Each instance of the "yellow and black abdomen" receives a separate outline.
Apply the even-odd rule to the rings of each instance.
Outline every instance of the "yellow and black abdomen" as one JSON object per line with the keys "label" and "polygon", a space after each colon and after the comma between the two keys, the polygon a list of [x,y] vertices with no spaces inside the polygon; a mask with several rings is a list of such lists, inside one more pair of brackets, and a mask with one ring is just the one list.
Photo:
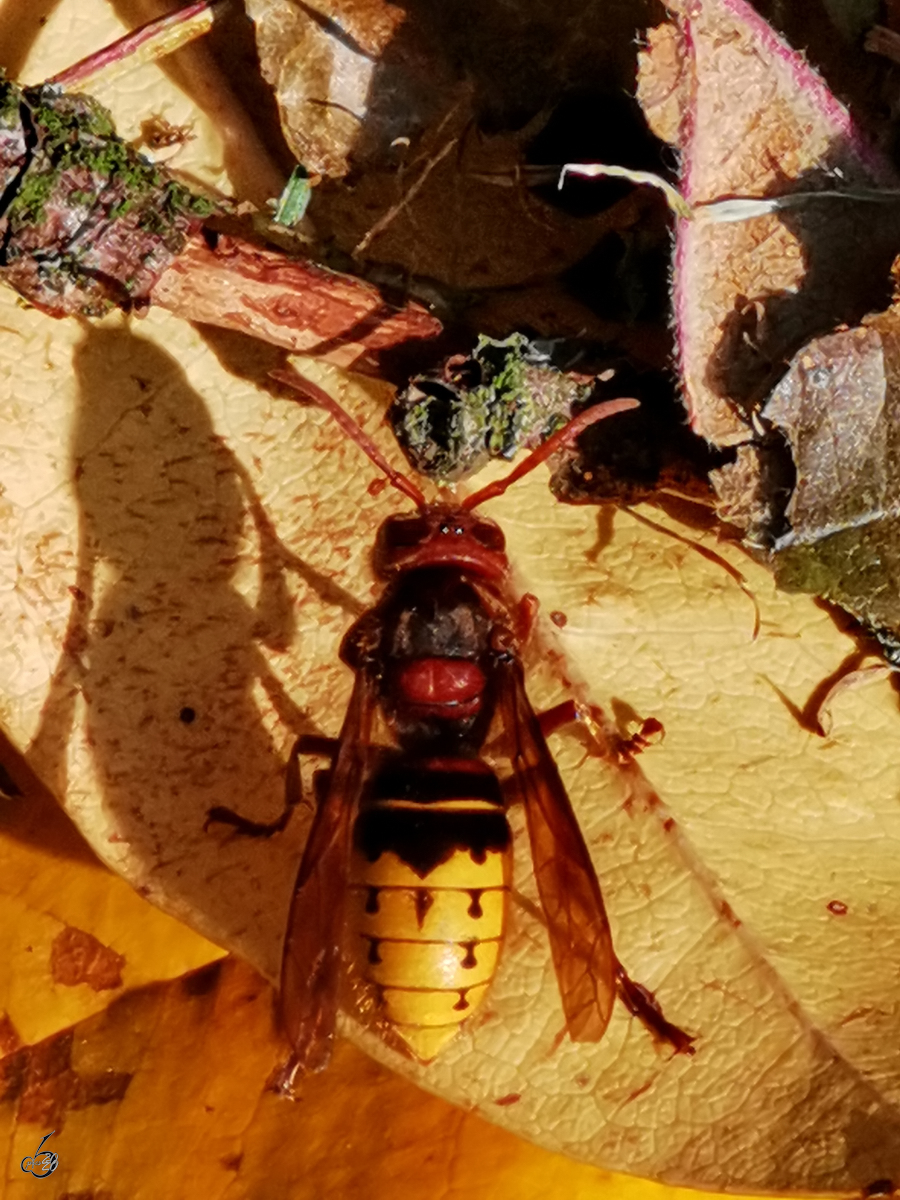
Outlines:
{"label": "yellow and black abdomen", "polygon": [[347,936],[358,976],[364,980],[373,999],[377,1018],[391,1027],[419,1060],[430,1061],[483,1001],[495,972],[505,930],[506,898],[510,879],[511,837],[497,776],[480,760],[443,759],[415,763],[396,762],[380,770],[371,782],[355,826]]}

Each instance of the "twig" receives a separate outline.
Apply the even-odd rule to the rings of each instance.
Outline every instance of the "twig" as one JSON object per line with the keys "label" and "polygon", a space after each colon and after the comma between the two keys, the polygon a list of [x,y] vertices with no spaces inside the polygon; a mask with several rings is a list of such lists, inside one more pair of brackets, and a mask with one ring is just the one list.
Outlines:
{"label": "twig", "polygon": [[143,25],[97,52],[83,59],[47,80],[47,84],[72,91],[81,90],[87,82],[94,83],[99,76],[104,75],[108,78],[139,65],[168,55],[184,44],[205,34],[212,27],[216,10],[228,0],[197,0],[197,2]]}
{"label": "twig", "polygon": [[365,252],[371,243],[397,216],[416,196],[433,170],[459,142],[459,137],[454,137],[445,144],[442,149],[427,161],[421,173],[399,201],[384,213],[353,250],[353,256],[357,257]]}
{"label": "twig", "polygon": [[194,235],[160,278],[150,293],[150,301],[188,320],[216,325],[255,336],[298,353],[313,354],[346,367],[371,353],[408,340],[436,337],[442,324],[420,305],[411,302],[400,308],[387,304],[376,287],[358,278],[328,270],[313,263],[220,234],[212,249],[201,235]]}

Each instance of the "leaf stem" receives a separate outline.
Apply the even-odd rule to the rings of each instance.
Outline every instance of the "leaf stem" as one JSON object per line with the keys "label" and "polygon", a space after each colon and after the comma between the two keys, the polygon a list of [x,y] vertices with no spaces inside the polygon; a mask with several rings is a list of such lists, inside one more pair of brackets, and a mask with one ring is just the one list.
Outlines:
{"label": "leaf stem", "polygon": [[215,12],[226,0],[197,0],[197,2],[141,26],[103,49],[92,54],[47,80],[47,84],[70,90],[81,90],[87,82],[93,84],[100,75],[110,77],[132,67],[166,56],[184,44],[205,34],[212,27]]}
{"label": "leaf stem", "polygon": [[731,196],[690,204],[674,186],[653,172],[629,169],[621,166],[594,163],[590,164],[565,164],[560,170],[558,187],[562,188],[567,175],[572,174],[584,177],[610,177],[623,178],[640,185],[651,186],[663,192],[672,211],[679,217],[686,220],[703,219],[713,223],[727,223],[749,220],[788,208],[798,207],[812,201],[837,199],[866,203],[890,203],[900,201],[900,189],[836,188],[801,191],[772,196]]}

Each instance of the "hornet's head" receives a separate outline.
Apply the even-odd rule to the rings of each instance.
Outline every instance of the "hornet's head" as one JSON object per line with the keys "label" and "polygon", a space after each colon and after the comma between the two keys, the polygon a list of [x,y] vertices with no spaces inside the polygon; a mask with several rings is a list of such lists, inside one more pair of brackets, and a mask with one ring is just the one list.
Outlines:
{"label": "hornet's head", "polygon": [[427,505],[418,512],[389,517],[380,527],[374,551],[374,568],[381,578],[390,579],[402,572],[423,567],[452,566],[480,577],[490,583],[499,584],[506,578],[509,568],[502,530],[493,520],[461,508],[438,505]]}

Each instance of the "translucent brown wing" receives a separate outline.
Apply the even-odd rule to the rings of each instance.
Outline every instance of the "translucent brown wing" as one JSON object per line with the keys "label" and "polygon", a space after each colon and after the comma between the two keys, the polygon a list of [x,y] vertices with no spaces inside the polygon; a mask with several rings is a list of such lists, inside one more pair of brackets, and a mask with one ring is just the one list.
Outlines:
{"label": "translucent brown wing", "polygon": [[284,1028],[294,1048],[292,1067],[299,1073],[322,1070],[330,1059],[338,1003],[344,911],[351,835],[368,767],[371,728],[375,701],[375,683],[365,670],[357,673],[354,688],[340,735],[339,746],[328,789],[316,815],[304,853],[294,891],[284,948],[280,1000]]}
{"label": "translucent brown wing", "polygon": [[500,668],[500,707],[506,729],[517,789],[525,805],[534,869],[543,910],[546,917],[554,965],[570,1038],[577,1041],[597,1041],[602,1037],[610,1019],[616,995],[617,962],[599,883],[570,801],[526,693],[521,664],[514,658]]}

